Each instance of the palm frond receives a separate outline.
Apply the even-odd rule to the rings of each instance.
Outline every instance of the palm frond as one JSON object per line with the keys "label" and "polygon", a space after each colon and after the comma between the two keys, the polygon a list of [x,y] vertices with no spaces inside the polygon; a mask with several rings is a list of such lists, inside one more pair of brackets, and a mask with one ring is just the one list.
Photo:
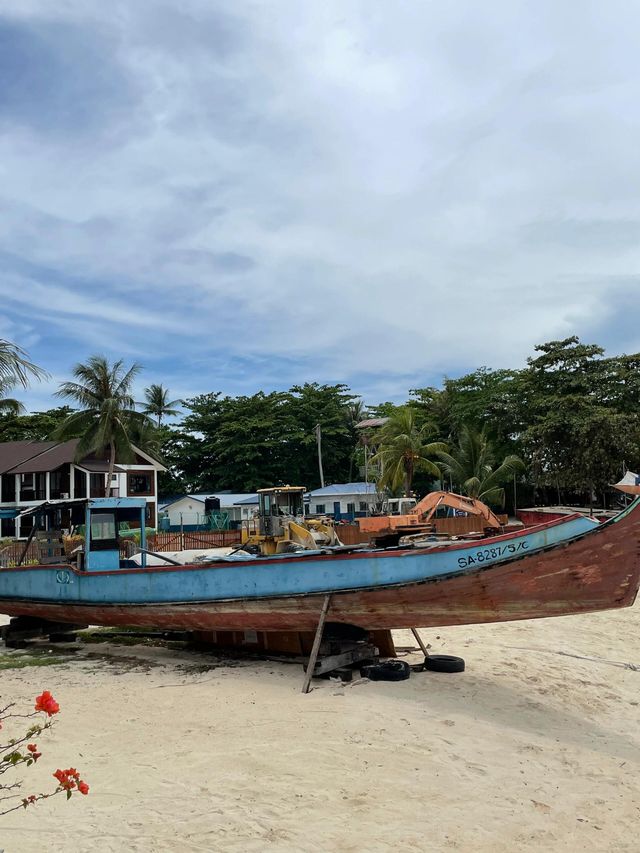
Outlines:
{"label": "palm frond", "polygon": [[14,343],[4,339],[0,339],[0,382],[6,389],[20,384],[24,388],[28,387],[30,379],[41,381],[49,376],[48,372],[31,362],[26,351]]}

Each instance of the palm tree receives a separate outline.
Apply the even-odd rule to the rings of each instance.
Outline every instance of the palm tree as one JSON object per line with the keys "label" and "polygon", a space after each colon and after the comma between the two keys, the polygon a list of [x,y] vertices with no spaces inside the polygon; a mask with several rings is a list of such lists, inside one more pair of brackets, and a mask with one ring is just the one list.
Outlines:
{"label": "palm tree", "polygon": [[77,364],[72,371],[77,381],[62,383],[55,396],[72,400],[79,404],[81,409],[70,415],[54,432],[54,438],[65,439],[76,437],[80,438],[75,457],[79,460],[90,453],[109,450],[109,466],[104,495],[109,496],[116,455],[124,462],[133,461],[132,435],[140,421],[148,420],[145,415],[135,411],[131,388],[134,379],[141,368],[135,363],[126,370],[121,359],[110,365],[105,357],[94,355],[84,364]]}
{"label": "palm tree", "polygon": [[168,401],[169,394],[168,389],[164,388],[161,384],[153,384],[144,390],[145,398],[145,403],[143,404],[143,413],[157,417],[157,426],[160,427],[163,416],[172,416],[178,414],[179,410],[174,407],[180,404],[181,400]]}
{"label": "palm tree", "polygon": [[0,387],[4,390],[20,385],[24,388],[28,387],[30,379],[41,380],[48,377],[48,373],[28,360],[28,354],[19,346],[4,339],[0,339]]}
{"label": "palm tree", "polygon": [[379,488],[387,486],[394,491],[402,486],[406,497],[410,495],[414,474],[420,471],[440,477],[440,470],[430,457],[447,450],[447,445],[441,442],[431,442],[427,441],[435,429],[428,422],[421,427],[416,426],[413,409],[405,405],[396,410],[380,430],[378,451],[372,458],[372,463],[380,465],[381,473],[379,480]]}
{"label": "palm tree", "polygon": [[4,396],[17,385],[27,388],[31,379],[42,380],[50,376],[47,372],[30,361],[25,350],[8,340],[0,339],[0,414],[18,415],[24,411],[23,405],[17,400]]}
{"label": "palm tree", "polygon": [[8,389],[0,385],[0,416],[8,415],[11,416],[16,416],[22,414],[25,410],[25,408],[21,402],[14,398],[4,397],[4,395]]}
{"label": "palm tree", "polygon": [[503,506],[505,497],[503,484],[516,473],[524,469],[522,461],[516,455],[509,455],[496,465],[495,451],[484,429],[476,430],[468,426],[463,426],[460,432],[458,445],[449,452],[439,452],[440,466],[444,474],[448,475],[456,486],[463,494],[490,504]]}

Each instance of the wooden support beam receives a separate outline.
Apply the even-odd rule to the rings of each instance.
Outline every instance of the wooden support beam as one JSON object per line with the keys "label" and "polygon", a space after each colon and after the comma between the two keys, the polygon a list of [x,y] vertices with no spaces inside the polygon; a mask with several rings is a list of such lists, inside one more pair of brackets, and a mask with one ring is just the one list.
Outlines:
{"label": "wooden support beam", "polygon": [[418,643],[425,657],[429,657],[429,653],[425,645],[416,628],[411,628],[412,633],[414,637]]}
{"label": "wooden support beam", "polygon": [[36,532],[36,516],[34,515],[32,519],[33,525],[23,550],[16,564],[18,567],[22,565],[28,551],[30,545]]}
{"label": "wooden support beam", "polygon": [[310,684],[314,672],[323,632],[325,622],[331,599],[331,593],[325,596],[317,627],[313,645],[307,666],[302,691],[303,695],[309,692]]}

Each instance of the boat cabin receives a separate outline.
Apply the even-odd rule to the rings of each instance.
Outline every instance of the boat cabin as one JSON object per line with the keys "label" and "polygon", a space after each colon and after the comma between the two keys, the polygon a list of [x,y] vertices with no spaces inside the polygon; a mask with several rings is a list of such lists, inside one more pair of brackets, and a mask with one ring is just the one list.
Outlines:
{"label": "boat cabin", "polygon": [[[139,498],[109,498],[59,500],[49,501],[23,511],[20,515],[33,517],[33,525],[24,550],[25,555],[34,536],[43,541],[50,555],[49,559],[43,557],[43,562],[74,562],[78,569],[86,571],[109,571],[130,566],[130,560],[121,559],[120,549],[126,533],[139,529],[142,566],[145,566],[145,522],[146,500]],[[75,535],[83,537],[84,541],[65,558],[64,539]]]}

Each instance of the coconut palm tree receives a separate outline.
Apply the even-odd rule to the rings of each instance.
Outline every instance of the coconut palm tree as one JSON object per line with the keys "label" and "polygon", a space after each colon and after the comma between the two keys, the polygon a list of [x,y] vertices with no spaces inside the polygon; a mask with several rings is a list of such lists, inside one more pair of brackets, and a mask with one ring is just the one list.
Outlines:
{"label": "coconut palm tree", "polygon": [[31,379],[42,380],[48,377],[48,373],[31,362],[26,351],[17,345],[5,339],[0,339],[0,415],[18,415],[24,411],[24,406],[17,400],[4,396],[17,385],[27,388]]}
{"label": "coconut palm tree", "polygon": [[48,373],[29,361],[27,352],[17,345],[4,339],[0,339],[0,389],[5,390],[21,385],[24,389],[28,387],[30,379],[41,380],[48,377]]}
{"label": "coconut palm tree", "polygon": [[160,427],[163,417],[176,415],[180,411],[174,407],[181,403],[181,400],[168,401],[169,394],[168,389],[164,388],[161,384],[153,384],[144,390],[145,398],[145,402],[142,404],[144,413],[157,418],[157,426]]}
{"label": "coconut palm tree", "polygon": [[25,412],[25,408],[21,402],[16,399],[3,396],[7,390],[0,385],[0,416],[7,415],[17,416]]}
{"label": "coconut palm tree", "polygon": [[69,416],[54,432],[54,438],[65,439],[76,437],[80,438],[76,453],[78,461],[91,452],[99,453],[105,450],[109,450],[109,466],[104,495],[109,496],[116,455],[124,462],[133,461],[132,433],[142,428],[141,422],[147,420],[146,415],[136,411],[131,389],[133,381],[141,368],[135,363],[127,369],[121,359],[110,364],[104,356],[93,355],[85,364],[77,364],[72,371],[76,381],[62,383],[55,396],[75,401],[82,408]]}
{"label": "coconut palm tree", "polygon": [[428,440],[434,432],[433,426],[428,423],[419,428],[415,422],[413,410],[407,406],[402,406],[395,411],[380,430],[378,437],[378,452],[372,457],[371,462],[380,466],[379,488],[389,487],[394,491],[402,487],[407,498],[410,494],[414,474],[420,471],[440,477],[440,468],[431,460],[436,454],[446,452],[448,446],[441,442],[432,442]]}
{"label": "coconut palm tree", "polygon": [[503,506],[505,497],[503,484],[516,473],[524,469],[524,464],[516,455],[507,455],[501,462],[497,462],[492,444],[484,429],[476,430],[468,426],[462,426],[457,444],[450,452],[438,452],[439,464],[444,474],[451,478],[456,487],[465,495],[496,506]]}

